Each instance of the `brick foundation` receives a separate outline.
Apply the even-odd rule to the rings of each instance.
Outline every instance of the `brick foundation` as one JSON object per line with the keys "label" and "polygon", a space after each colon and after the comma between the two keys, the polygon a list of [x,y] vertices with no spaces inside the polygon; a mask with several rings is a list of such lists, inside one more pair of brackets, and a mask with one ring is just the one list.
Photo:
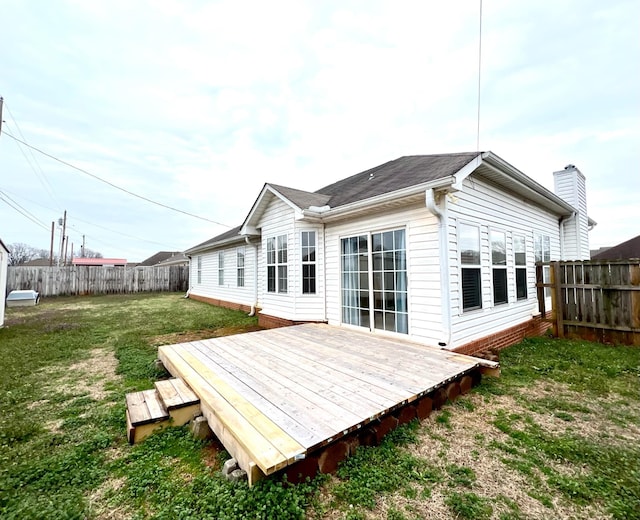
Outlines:
{"label": "brick foundation", "polygon": [[189,294],[189,298],[194,300],[203,302],[217,306],[234,310],[239,310],[248,313],[251,311],[251,307],[246,305],[222,300],[193,294]]}
{"label": "brick foundation", "polygon": [[294,325],[298,325],[306,323],[325,323],[327,322],[309,321],[296,321],[260,313],[258,316],[258,325],[264,328],[269,329],[282,327],[286,327]]}
{"label": "brick foundation", "polygon": [[499,350],[518,343],[527,337],[541,336],[551,327],[551,323],[547,322],[540,316],[535,316],[529,321],[480,339],[471,342],[453,349],[456,352],[467,355],[472,355],[489,350]]}

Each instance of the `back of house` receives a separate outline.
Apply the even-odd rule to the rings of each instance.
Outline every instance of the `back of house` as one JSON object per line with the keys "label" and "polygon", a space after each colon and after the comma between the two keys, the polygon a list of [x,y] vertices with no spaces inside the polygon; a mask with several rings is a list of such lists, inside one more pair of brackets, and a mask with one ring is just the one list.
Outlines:
{"label": "back of house", "polygon": [[535,261],[589,259],[588,229],[595,224],[587,215],[585,177],[573,164],[554,173],[555,193],[551,192],[490,151],[401,157],[312,192],[265,183],[241,225],[185,251],[190,260],[190,298],[257,313],[260,325],[271,327],[306,322],[324,322],[468,353],[514,343],[525,334],[540,332],[547,326],[538,312],[535,284]]}

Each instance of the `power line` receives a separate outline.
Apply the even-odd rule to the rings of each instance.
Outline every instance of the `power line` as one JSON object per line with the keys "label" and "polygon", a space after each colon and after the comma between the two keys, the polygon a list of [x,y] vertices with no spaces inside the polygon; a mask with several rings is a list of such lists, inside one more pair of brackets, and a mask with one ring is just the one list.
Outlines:
{"label": "power line", "polygon": [[50,228],[45,224],[14,200],[5,193],[0,190],[0,199],[4,201],[7,205],[31,221],[47,230]]}
{"label": "power line", "polygon": [[[76,221],[108,231],[108,232],[148,243],[162,246],[166,248],[166,244],[164,244],[139,237],[121,232],[114,229],[79,218],[75,216],[69,216],[68,218],[73,221]],[[25,197],[4,189],[6,190],[0,190],[6,194],[10,193],[26,201],[53,212],[57,212],[58,210],[44,205]],[[67,225],[78,233],[87,235],[74,226],[68,223]],[[91,236],[92,240],[96,240],[95,237]]]}
{"label": "power line", "polygon": [[[35,168],[18,142],[16,144],[21,152],[41,183],[52,199],[56,203],[60,210],[61,206],[54,193],[53,188],[48,181],[33,152],[29,147],[28,151],[38,169]],[[6,108],[14,123],[22,139],[26,141],[26,139],[18,123],[9,106],[5,103]]]}
{"label": "power line", "polygon": [[185,211],[156,201],[130,191],[85,170],[52,155],[20,139],[5,131],[3,133],[9,137],[38,152],[62,164],[74,169],[110,186],[137,198],[158,206],[189,216],[225,227],[230,228],[231,226],[197,215]]}

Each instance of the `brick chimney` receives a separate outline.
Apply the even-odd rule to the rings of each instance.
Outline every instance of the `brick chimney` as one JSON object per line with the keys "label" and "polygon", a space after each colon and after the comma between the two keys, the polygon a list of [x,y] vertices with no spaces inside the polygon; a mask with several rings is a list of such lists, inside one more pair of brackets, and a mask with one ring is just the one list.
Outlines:
{"label": "brick chimney", "polygon": [[562,260],[590,260],[589,239],[588,233],[589,225],[587,211],[586,182],[585,177],[575,165],[569,164],[562,170],[554,172],[554,190],[557,195],[574,207],[577,212],[575,216],[565,219],[562,224],[563,241],[562,250]]}

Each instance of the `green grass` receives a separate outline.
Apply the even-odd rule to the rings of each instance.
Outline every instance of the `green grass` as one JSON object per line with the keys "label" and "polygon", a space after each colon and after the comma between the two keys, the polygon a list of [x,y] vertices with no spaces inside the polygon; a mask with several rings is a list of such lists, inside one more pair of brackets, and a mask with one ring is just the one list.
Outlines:
{"label": "green grass", "polygon": [[[606,513],[617,519],[640,518],[640,349],[538,337],[501,351],[502,378],[485,380],[472,393],[443,408],[422,424],[412,423],[392,432],[379,447],[362,447],[338,469],[337,475],[295,486],[270,478],[249,489],[246,484],[232,485],[220,476],[220,464],[226,455],[216,450],[215,441],[195,441],[186,428],[170,428],[133,447],[125,442],[124,393],[149,387],[161,375],[154,364],[159,344],[183,341],[186,334],[238,332],[256,327],[255,318],[182,298],[180,294],[146,295],[47,299],[34,308],[7,309],[6,327],[0,330],[0,518],[96,518],[109,517],[143,519],[231,518],[321,518],[337,514],[346,519],[414,519],[428,517],[431,507],[447,508],[452,518],[500,519],[549,518],[560,515],[586,518]],[[514,492],[515,480],[525,483]]]}

